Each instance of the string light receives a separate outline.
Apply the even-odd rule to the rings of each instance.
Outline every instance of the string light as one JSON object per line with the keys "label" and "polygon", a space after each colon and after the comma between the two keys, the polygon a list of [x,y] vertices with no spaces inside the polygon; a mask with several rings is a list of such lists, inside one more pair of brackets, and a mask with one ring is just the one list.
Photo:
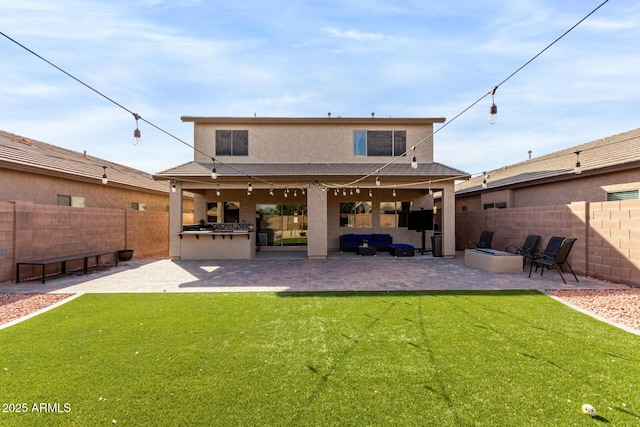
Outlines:
{"label": "string light", "polygon": [[220,196],[221,192],[220,191],[220,184],[217,184],[216,195],[219,196]]}
{"label": "string light", "polygon": [[486,172],[483,172],[483,177],[482,188],[487,188],[487,176],[488,176]]}
{"label": "string light", "polygon": [[175,182],[175,180],[172,185],[171,190],[174,194],[177,190]]}
{"label": "string light", "polygon": [[577,175],[582,173],[581,163],[580,163],[579,159],[579,155],[581,151],[575,151],[576,157],[576,161],[574,169],[574,173]]}
{"label": "string light", "polygon": [[498,86],[494,86],[490,92],[492,99],[492,104],[490,108],[490,123],[494,125],[496,118],[498,110],[496,105],[495,104],[494,100],[494,96],[498,88]]}
{"label": "string light", "polygon": [[378,176],[376,176],[375,184],[378,188],[381,184],[379,174]]}
{"label": "string light", "polygon": [[413,155],[411,163],[411,168],[415,170],[418,166],[417,160],[415,154],[415,146],[413,146],[412,149]]}
{"label": "string light", "polygon": [[[139,145],[140,141],[140,132],[138,126],[138,120],[140,119],[176,140],[203,154],[206,154],[192,145],[165,130],[142,118],[125,107],[77,78],[71,74],[39,55],[0,31],[1,35],[71,78],[119,107],[132,114],[136,120],[136,129],[134,132],[134,144]],[[507,77],[492,89],[492,100],[496,90],[537,58],[602,7],[609,1],[606,0],[599,5],[570,28]],[[487,95],[485,94],[438,129],[415,145],[419,145],[430,139],[435,133],[439,132],[473,107]],[[497,107],[493,101],[491,111],[492,115],[497,114]],[[376,183],[379,187],[379,177],[377,177]],[[364,178],[360,178],[357,182],[361,181]],[[234,170],[239,171],[232,167],[230,167]],[[373,174],[363,177],[365,178]]]}
{"label": "string light", "polygon": [[269,192],[270,196],[273,196],[274,194],[273,183],[272,185],[271,183]]}
{"label": "string light", "polygon": [[396,190],[395,185],[392,192],[392,195],[395,199],[396,195]]}
{"label": "string light", "polygon": [[134,140],[133,145],[138,147],[141,143],[141,132],[139,129],[138,125],[138,121],[141,117],[136,113],[132,113],[136,122],[136,128],[134,131]]}
{"label": "string light", "polygon": [[213,166],[211,172],[211,178],[215,180],[216,179],[218,178],[218,174],[216,168],[216,162],[215,158],[212,158],[213,164]]}
{"label": "string light", "polygon": [[103,175],[101,180],[102,184],[106,185],[108,183],[108,179],[106,174],[106,170],[107,166],[102,166],[103,168]]}
{"label": "string light", "polygon": [[432,190],[431,185],[432,181],[429,181],[429,190],[428,188],[429,195],[433,195],[433,188]]}
{"label": "string light", "polygon": [[368,193],[369,197],[372,197],[372,191],[370,187],[369,191],[369,195]]}
{"label": "string light", "polygon": [[360,188],[358,185],[356,188],[356,194],[360,194]]}
{"label": "string light", "polygon": [[247,195],[250,195],[253,190],[253,188],[251,182],[249,182],[247,188]]}

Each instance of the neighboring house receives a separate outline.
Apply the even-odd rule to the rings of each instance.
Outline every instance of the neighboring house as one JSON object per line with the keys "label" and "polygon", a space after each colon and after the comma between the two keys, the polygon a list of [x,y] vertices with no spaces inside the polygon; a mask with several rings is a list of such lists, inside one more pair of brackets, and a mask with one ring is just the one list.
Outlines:
{"label": "neighboring house", "polygon": [[[444,197],[441,215],[443,256],[453,256],[455,252],[454,180],[469,178],[465,172],[434,162],[433,149],[433,124],[444,122],[442,118],[334,118],[276,118],[182,117],[183,122],[194,122],[194,161],[156,174],[158,180],[170,180],[179,191],[172,193],[170,227],[170,256],[177,258],[253,258],[257,246],[260,250],[305,249],[309,259],[325,259],[329,250],[338,250],[341,234],[391,234],[395,243],[406,243],[421,248],[421,234],[407,228],[410,211],[433,210],[433,190],[441,191]],[[194,193],[195,220],[203,223],[204,233],[181,222],[180,192],[185,190]],[[201,237],[212,230],[218,232],[211,237]],[[415,155],[418,165],[410,165]]]}
{"label": "neighboring house", "polygon": [[[638,199],[640,186],[640,128],[628,132],[604,138],[504,167],[473,178],[456,186],[456,212],[465,211],[476,211],[484,209],[566,204],[576,201],[597,202],[628,199]],[[575,166],[578,161],[580,165],[580,173],[576,174]]]}
{"label": "neighboring house", "polygon": [[458,249],[465,249],[470,241],[476,241],[482,230],[494,230],[493,248],[521,245],[528,233],[541,235],[538,248],[543,249],[552,235],[577,238],[570,256],[570,262],[576,273],[613,282],[640,286],[640,202],[639,198],[640,180],[640,128],[531,159],[495,170],[457,185],[456,198],[456,236]]}
{"label": "neighboring house", "polygon": [[[2,184],[0,188],[0,202],[27,201],[37,204],[81,207],[90,208],[118,208],[142,211],[156,211],[169,212],[169,183],[155,181],[152,175],[135,169],[91,156],[86,153],[80,153],[28,138],[0,131],[0,172],[2,176]],[[102,183],[103,175],[107,176],[107,186]]]}
{"label": "neighboring house", "polygon": [[[0,132],[0,283],[16,277],[15,263],[101,251],[134,250],[136,257],[167,254],[169,246],[168,236],[170,193],[169,182],[157,182],[151,175],[129,167],[6,132]],[[191,193],[183,193],[184,221],[193,221],[193,201]],[[103,175],[107,175],[107,183],[103,184]]]}

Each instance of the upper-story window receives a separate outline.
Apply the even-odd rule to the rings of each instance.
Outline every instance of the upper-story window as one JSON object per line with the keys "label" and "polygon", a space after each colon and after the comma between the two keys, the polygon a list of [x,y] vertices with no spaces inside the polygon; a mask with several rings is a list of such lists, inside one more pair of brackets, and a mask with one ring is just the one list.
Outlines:
{"label": "upper-story window", "polygon": [[406,153],[406,131],[354,131],[354,156],[398,156]]}
{"label": "upper-story window", "polygon": [[216,155],[247,156],[248,154],[248,130],[216,130]]}

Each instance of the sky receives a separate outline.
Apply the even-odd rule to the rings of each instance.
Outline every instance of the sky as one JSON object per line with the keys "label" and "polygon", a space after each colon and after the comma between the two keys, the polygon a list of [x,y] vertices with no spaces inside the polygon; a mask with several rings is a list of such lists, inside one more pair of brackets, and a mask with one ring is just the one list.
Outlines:
{"label": "sky", "polygon": [[[152,174],[193,160],[193,123],[182,123],[180,116],[299,117],[369,117],[373,111],[377,117],[446,117],[445,125],[435,124],[434,160],[474,175],[528,159],[528,150],[535,157],[640,127],[640,3],[636,0],[611,0],[515,75],[511,75],[598,6],[603,0],[307,0],[289,1],[275,0],[3,0],[0,9],[0,31],[111,99],[106,99],[0,35],[0,129],[139,169]],[[142,145],[133,146],[135,124],[132,111],[185,143],[141,121]],[[491,88],[500,84],[493,100],[498,107],[497,123],[490,125]]]}

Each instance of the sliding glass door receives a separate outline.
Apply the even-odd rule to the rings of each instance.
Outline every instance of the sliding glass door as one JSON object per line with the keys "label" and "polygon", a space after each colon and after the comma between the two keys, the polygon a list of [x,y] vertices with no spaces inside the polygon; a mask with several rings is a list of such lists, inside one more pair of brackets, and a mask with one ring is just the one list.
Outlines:
{"label": "sliding glass door", "polygon": [[257,205],[256,215],[258,246],[265,246],[280,247],[289,246],[307,246],[307,212],[306,205],[279,205],[271,204],[269,205]]}

